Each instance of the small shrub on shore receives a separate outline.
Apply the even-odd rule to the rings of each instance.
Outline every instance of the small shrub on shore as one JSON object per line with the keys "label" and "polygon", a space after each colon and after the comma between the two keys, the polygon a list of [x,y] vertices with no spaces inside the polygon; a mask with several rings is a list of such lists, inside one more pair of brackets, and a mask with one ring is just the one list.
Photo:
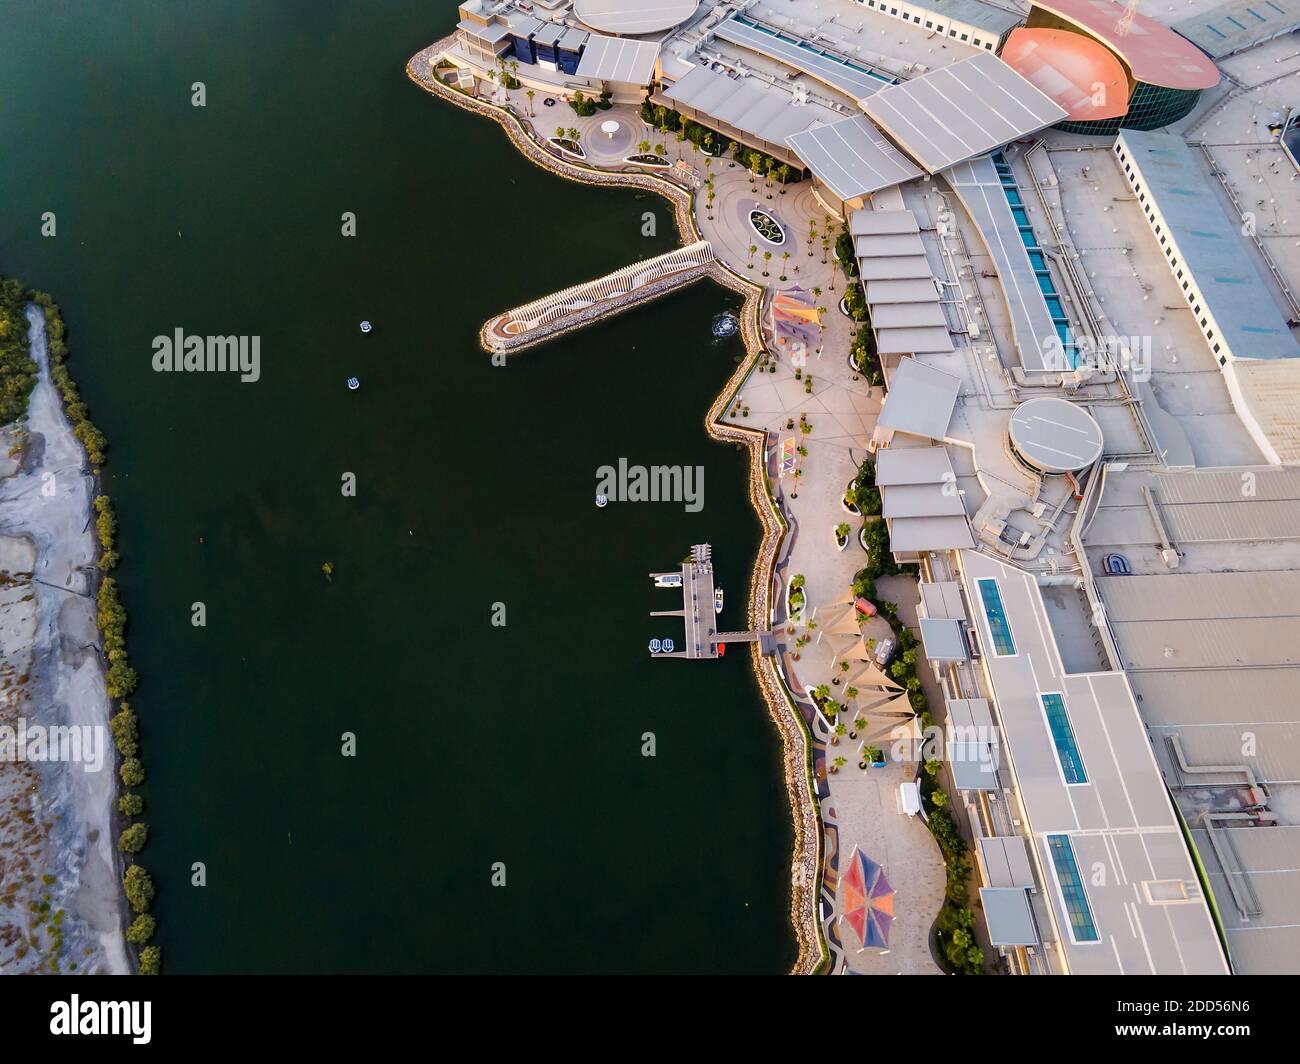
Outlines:
{"label": "small shrub on shore", "polygon": [[137,822],[126,829],[119,835],[118,848],[122,853],[133,854],[139,853],[147,843],[149,832],[148,826],[142,822]]}
{"label": "small shrub on shore", "polygon": [[21,283],[12,279],[0,280],[0,425],[8,424],[25,413],[29,396],[36,379],[36,363],[29,357],[28,326],[23,310],[27,292]]}
{"label": "small shrub on shore", "polygon": [[150,914],[141,914],[135,918],[126,933],[125,937],[128,942],[137,945],[144,945],[154,935],[156,928],[156,921]]}
{"label": "small shrub on shore", "polygon": [[117,528],[117,524],[110,497],[101,494],[95,498],[94,505],[97,513],[96,524],[97,535],[102,551],[98,564],[100,569],[106,571],[113,569],[116,565],[119,557],[114,548]]}
{"label": "small shrub on shore", "polygon": [[158,946],[147,946],[140,953],[138,964],[138,971],[140,975],[159,975],[161,970],[161,952]]}
{"label": "small shrub on shore", "polygon": [[119,773],[123,783],[130,788],[141,786],[145,779],[145,773],[141,761],[136,758],[127,758],[120,767]]}
{"label": "small shrub on shore", "polygon": [[128,793],[121,796],[118,801],[118,807],[120,812],[124,815],[132,817],[138,816],[143,812],[144,802],[140,795],[133,793]]}
{"label": "small shrub on shore", "polygon": [[154,899],[156,891],[150,875],[141,865],[133,864],[126,871],[123,881],[124,889],[129,903],[133,911],[138,914],[146,912]]}
{"label": "small shrub on shore", "polygon": [[135,757],[138,752],[138,719],[127,702],[122,702],[119,711],[111,718],[109,724],[118,752],[125,758]]}

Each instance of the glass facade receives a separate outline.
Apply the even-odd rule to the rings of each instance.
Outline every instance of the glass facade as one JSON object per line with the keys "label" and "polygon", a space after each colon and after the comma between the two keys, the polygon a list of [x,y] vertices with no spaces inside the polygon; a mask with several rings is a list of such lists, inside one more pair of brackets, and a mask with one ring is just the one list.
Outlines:
{"label": "glass facade", "polygon": [[1067,784],[1087,784],[1087,778],[1063,698],[1059,693],[1039,695],[1044,709],[1062,773]]}
{"label": "glass facade", "polygon": [[1099,942],[1100,938],[1090,908],[1069,837],[1065,835],[1047,835],[1046,841],[1060,887],[1063,901],[1074,941],[1082,943]]}
{"label": "glass facade", "polygon": [[978,581],[981,598],[992,638],[995,654],[999,656],[1012,656],[1017,653],[996,580],[992,578],[983,578]]}
{"label": "glass facade", "polygon": [[1200,94],[1199,89],[1174,89],[1138,82],[1129,103],[1128,112],[1123,116],[1106,120],[1059,123],[1055,128],[1069,133],[1097,136],[1115,136],[1121,128],[1147,131],[1161,128],[1186,117],[1195,107]]}

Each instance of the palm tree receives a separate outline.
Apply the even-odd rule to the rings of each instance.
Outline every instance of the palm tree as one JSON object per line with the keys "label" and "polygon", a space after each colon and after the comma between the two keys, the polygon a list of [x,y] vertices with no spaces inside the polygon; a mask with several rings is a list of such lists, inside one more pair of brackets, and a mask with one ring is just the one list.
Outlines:
{"label": "palm tree", "polygon": [[753,263],[753,258],[758,249],[755,245],[751,244],[747,249],[749,258],[747,264],[747,268],[752,269]]}
{"label": "palm tree", "polygon": [[842,756],[837,756],[832,762],[830,770],[832,773],[836,773],[846,762]]}
{"label": "palm tree", "polygon": [[836,725],[834,732],[837,739],[843,737],[848,731],[847,726],[840,720]]}
{"label": "palm tree", "polygon": [[764,165],[765,171],[765,177],[766,199],[773,199],[771,191],[773,177],[777,164],[775,159],[770,156],[766,158]]}
{"label": "palm tree", "polygon": [[813,257],[814,253],[813,247],[817,236],[817,229],[815,221],[810,220],[809,225],[809,248],[808,257]]}
{"label": "palm tree", "polygon": [[787,251],[782,252],[783,265],[782,266],[782,273],[780,277],[781,281],[787,280],[786,272],[786,266],[787,262],[790,257],[790,253]]}
{"label": "palm tree", "polygon": [[770,275],[767,266],[772,257],[772,252],[769,250],[763,252],[764,265],[763,276],[766,277]]}
{"label": "palm tree", "polygon": [[819,298],[822,293],[822,289],[818,286],[814,286],[812,290],[815,298]]}
{"label": "palm tree", "polygon": [[677,151],[679,161],[682,161],[682,146],[687,137],[684,129],[679,129],[675,135],[675,138],[678,146]]}
{"label": "palm tree", "polygon": [[[851,530],[849,524],[841,522],[835,529],[835,535],[838,542],[846,542]],[[843,671],[848,671],[848,662],[842,662],[841,664]]]}
{"label": "palm tree", "polygon": [[662,158],[667,156],[666,148],[663,143],[657,143],[654,147],[655,154]]}
{"label": "palm tree", "polygon": [[[845,689],[846,700],[853,701],[859,693],[859,689],[854,686],[850,686]],[[855,730],[860,730],[866,726],[866,720],[859,715],[854,722]]]}
{"label": "palm tree", "polygon": [[649,153],[651,146],[649,141],[643,139],[638,144],[638,152],[643,155],[645,155]]}
{"label": "palm tree", "polygon": [[786,191],[786,183],[790,175],[791,169],[789,165],[782,163],[776,170],[777,176],[781,183],[781,194],[784,195]]}
{"label": "palm tree", "polygon": [[565,139],[566,135],[566,131],[564,127],[557,127],[556,132],[556,137],[561,140]]}
{"label": "palm tree", "polygon": [[569,137],[575,144],[575,145],[579,143],[581,134],[577,128],[570,127],[568,131]]}
{"label": "palm tree", "polygon": [[536,93],[534,89],[528,89],[525,94],[529,103],[529,116],[534,118],[535,114],[533,104]]}

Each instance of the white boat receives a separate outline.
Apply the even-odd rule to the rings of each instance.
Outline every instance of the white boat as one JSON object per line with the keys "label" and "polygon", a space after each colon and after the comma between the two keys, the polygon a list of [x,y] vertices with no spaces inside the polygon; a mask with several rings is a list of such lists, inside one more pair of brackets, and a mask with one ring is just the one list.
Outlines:
{"label": "white boat", "polygon": [[649,641],[649,648],[652,654],[660,652],[662,645],[661,640],[654,638]]}
{"label": "white boat", "polygon": [[658,588],[680,588],[682,585],[682,578],[680,574],[668,574],[655,577],[655,586]]}
{"label": "white boat", "polygon": [[347,386],[349,390],[355,390],[359,389],[360,385],[359,379],[355,377],[350,377],[347,381]]}
{"label": "white boat", "polygon": [[360,322],[360,330],[364,333],[370,333],[372,330],[372,326],[369,320],[364,320]]}
{"label": "white boat", "polygon": [[662,640],[662,648],[665,653],[672,653],[674,649],[674,641],[670,638],[666,638]]}
{"label": "white boat", "polygon": [[720,588],[715,588],[715,599],[714,604],[715,614],[720,614],[723,608],[724,600],[724,591]]}
{"label": "white boat", "polygon": [[602,494],[598,494],[595,498],[595,503],[598,508],[604,508],[608,502],[608,497]]}

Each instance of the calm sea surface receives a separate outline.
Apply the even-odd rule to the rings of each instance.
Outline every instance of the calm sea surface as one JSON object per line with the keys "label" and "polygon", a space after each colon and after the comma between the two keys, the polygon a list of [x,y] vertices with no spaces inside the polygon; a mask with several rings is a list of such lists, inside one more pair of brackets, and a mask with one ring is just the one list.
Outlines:
{"label": "calm sea surface", "polygon": [[[423,2],[7,2],[0,39],[0,270],[54,293],[70,326],[74,374],[112,446],[106,484],[120,512],[123,585],[144,735],[146,817],[154,836],[141,859],[158,880],[160,936],[168,971],[784,971],[795,955],[787,908],[791,836],[778,744],[743,652],[715,662],[650,662],[647,639],[681,632],[646,613],[675,605],[645,574],[677,564],[692,542],[711,541],[728,599],[722,622],[739,628],[759,528],[745,498],[745,455],[707,440],[702,415],[741,351],[739,340],[713,341],[710,320],[738,300],[708,282],[494,368],[477,347],[477,327],[492,313],[675,245],[664,201],[566,183],[524,162],[496,125],[433,99],[404,78],[406,58],[453,26],[455,9]],[[676,504],[593,506],[597,467],[623,457],[633,464],[704,465],[705,508],[692,515]],[[262,380],[151,371],[151,338],[175,331],[261,336]],[[640,236],[644,210],[658,213],[658,238]],[[340,236],[342,212],[356,212],[357,237]],[[55,212],[58,236],[41,237],[42,213]],[[341,757],[342,733],[356,733],[357,757]],[[207,107],[191,106],[192,83],[205,83]],[[206,604],[207,627],[190,625],[193,603]],[[640,755],[644,732],[655,733],[657,757]],[[505,862],[507,886],[491,886],[493,863]],[[505,603],[507,626],[490,625],[494,602]],[[356,498],[341,495],[344,473],[357,475]],[[206,865],[207,886],[191,886],[193,863]]]}

